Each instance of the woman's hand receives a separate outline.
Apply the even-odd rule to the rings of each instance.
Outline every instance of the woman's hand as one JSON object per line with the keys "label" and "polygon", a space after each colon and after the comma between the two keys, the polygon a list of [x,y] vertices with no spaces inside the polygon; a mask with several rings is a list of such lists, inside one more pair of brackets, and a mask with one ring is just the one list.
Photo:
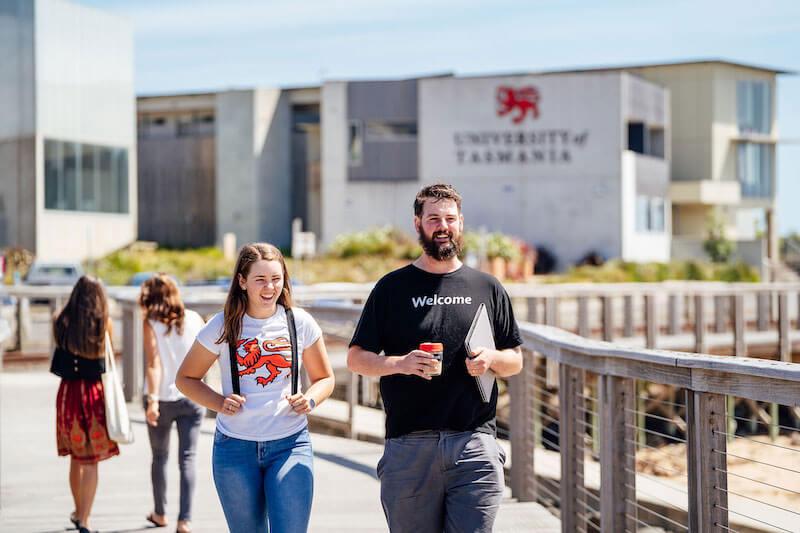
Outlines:
{"label": "woman's hand", "polygon": [[157,426],[158,420],[160,415],[159,406],[159,401],[153,400],[148,402],[145,415],[146,417],[147,424],[154,427]]}
{"label": "woman's hand", "polygon": [[246,397],[232,393],[223,399],[221,408],[217,411],[226,415],[233,415],[237,413],[242,407],[246,401]]}
{"label": "woman's hand", "polygon": [[293,411],[299,414],[305,414],[310,413],[313,407],[310,402],[310,398],[306,397],[303,393],[298,393],[294,395],[287,395],[286,398],[289,404]]}

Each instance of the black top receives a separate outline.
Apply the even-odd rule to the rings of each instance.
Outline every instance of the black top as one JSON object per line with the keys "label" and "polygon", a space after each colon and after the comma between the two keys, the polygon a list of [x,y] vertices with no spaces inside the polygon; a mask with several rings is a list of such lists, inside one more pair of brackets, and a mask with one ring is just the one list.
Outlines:
{"label": "black top", "polygon": [[72,353],[57,346],[55,350],[51,364],[50,372],[66,380],[83,379],[99,379],[106,370],[105,358],[93,359],[86,358]]}
{"label": "black top", "polygon": [[475,314],[481,303],[485,304],[493,326],[496,348],[500,350],[520,346],[522,342],[513,314],[511,302],[504,288],[494,277],[465,266],[454,272],[445,274],[428,273],[411,264],[385,276],[378,282],[368,298],[350,345],[355,345],[372,352],[389,356],[406,354],[426,341],[444,343],[442,375],[427,381],[418,376],[394,375],[381,377],[380,386],[386,413],[386,438],[394,438],[414,431],[433,430],[479,431],[494,434],[496,429],[497,388],[495,384],[489,404],[482,401],[475,379],[467,373],[465,362],[467,355],[465,339]]}

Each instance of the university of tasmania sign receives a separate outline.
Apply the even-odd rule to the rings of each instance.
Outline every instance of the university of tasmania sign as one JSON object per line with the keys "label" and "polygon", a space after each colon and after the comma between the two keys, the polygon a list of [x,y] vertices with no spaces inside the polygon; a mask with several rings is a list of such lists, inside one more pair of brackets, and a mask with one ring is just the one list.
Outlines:
{"label": "university of tasmania sign", "polygon": [[462,177],[513,177],[580,173],[585,170],[596,170],[606,162],[612,166],[620,151],[619,125],[620,119],[618,83],[613,77],[559,76],[490,78],[442,78],[421,80],[419,94],[420,167],[423,176]]}

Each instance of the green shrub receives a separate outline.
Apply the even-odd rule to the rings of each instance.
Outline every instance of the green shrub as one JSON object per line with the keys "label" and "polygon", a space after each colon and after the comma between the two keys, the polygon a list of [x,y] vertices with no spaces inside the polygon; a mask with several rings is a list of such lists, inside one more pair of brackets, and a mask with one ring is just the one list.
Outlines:
{"label": "green shrub", "polygon": [[719,267],[716,273],[716,279],[727,282],[758,282],[760,279],[758,272],[752,267],[742,262],[736,262],[738,263],[726,265]]}
{"label": "green shrub", "polygon": [[[463,235],[462,255],[469,253],[473,253],[479,256],[483,250],[489,259],[500,257],[509,261],[514,261],[520,259],[522,255],[522,248],[526,245],[521,241],[511,236],[498,232],[482,234],[474,231],[466,231]],[[481,239],[483,239],[485,248],[481,250]]]}
{"label": "green shrub", "polygon": [[606,283],[633,282],[658,282],[668,280],[726,281],[729,282],[755,282],[760,280],[757,270],[743,263],[738,263],[731,265],[722,265],[705,263],[694,261],[663,263],[636,263],[617,260],[611,260],[600,266],[580,266],[572,267],[564,274],[547,277],[544,281],[551,283],[574,283],[583,282]]}
{"label": "green shrub", "polygon": [[707,237],[703,244],[704,251],[706,252],[713,263],[726,263],[730,259],[736,248],[736,244],[727,237],[725,229],[724,220],[720,212],[715,209],[709,216],[707,222]]}
{"label": "green shrub", "polygon": [[419,256],[420,248],[416,241],[407,234],[390,226],[385,226],[368,230],[338,235],[330,246],[328,252],[331,257],[345,258],[368,255],[373,256],[407,259]]}

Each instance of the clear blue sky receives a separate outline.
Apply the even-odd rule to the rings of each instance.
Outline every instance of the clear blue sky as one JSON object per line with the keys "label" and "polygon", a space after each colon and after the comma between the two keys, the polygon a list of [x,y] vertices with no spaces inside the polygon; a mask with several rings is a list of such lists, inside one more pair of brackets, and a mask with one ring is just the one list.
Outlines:
{"label": "clear blue sky", "polygon": [[[800,72],[800,0],[739,1],[674,0],[670,2],[625,1],[527,0],[256,0],[78,0],[129,18],[135,27],[136,88],[139,95],[262,85],[289,86],[317,84],[326,79],[393,77],[439,72],[490,73],[710,58],[720,58]],[[800,228],[800,76],[779,77],[777,111],[780,137],[796,144],[781,144],[778,150],[778,220],[781,234]]]}

